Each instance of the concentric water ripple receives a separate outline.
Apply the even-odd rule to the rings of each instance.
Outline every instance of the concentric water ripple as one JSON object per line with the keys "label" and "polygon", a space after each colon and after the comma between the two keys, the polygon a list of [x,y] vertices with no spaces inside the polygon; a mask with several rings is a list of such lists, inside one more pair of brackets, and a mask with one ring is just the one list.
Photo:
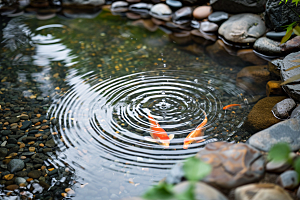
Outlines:
{"label": "concentric water ripple", "polygon": [[[195,154],[205,143],[221,140],[230,140],[240,128],[248,112],[247,101],[249,97],[232,82],[225,77],[211,77],[204,74],[196,75],[191,72],[177,71],[151,71],[132,74],[116,78],[112,78],[102,81],[96,75],[86,74],[80,77],[69,77],[70,82],[73,86],[65,95],[54,103],[50,109],[50,116],[58,119],[58,125],[51,130],[60,132],[61,140],[57,135],[57,141],[62,152],[66,152],[64,160],[75,168],[83,171],[80,175],[86,181],[105,186],[105,181],[95,181],[95,174],[101,174],[109,180],[109,172],[135,176],[139,183],[147,183],[160,180],[175,163]],[[174,139],[170,143],[169,148],[147,141],[144,136],[150,136],[150,123],[148,117],[148,110],[152,116],[168,134],[175,134]],[[203,111],[207,112],[208,122],[205,126],[205,135],[199,139],[205,139],[204,142],[191,144],[187,150],[183,148],[183,142],[186,136],[198,126],[204,119]],[[235,103],[244,106],[223,111],[223,106]],[[123,176],[121,181],[128,183],[128,179]]]}

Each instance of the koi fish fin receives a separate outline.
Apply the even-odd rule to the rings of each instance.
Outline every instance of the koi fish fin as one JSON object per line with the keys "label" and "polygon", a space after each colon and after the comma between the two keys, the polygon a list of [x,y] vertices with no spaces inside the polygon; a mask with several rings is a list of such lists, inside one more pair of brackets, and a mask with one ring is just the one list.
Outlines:
{"label": "koi fish fin", "polygon": [[205,141],[205,139],[200,139],[200,140],[195,143],[199,143]]}
{"label": "koi fish fin", "polygon": [[158,141],[148,136],[146,136],[143,138],[147,141],[156,143]]}
{"label": "koi fish fin", "polygon": [[174,137],[174,134],[171,134],[168,136],[171,141]]}

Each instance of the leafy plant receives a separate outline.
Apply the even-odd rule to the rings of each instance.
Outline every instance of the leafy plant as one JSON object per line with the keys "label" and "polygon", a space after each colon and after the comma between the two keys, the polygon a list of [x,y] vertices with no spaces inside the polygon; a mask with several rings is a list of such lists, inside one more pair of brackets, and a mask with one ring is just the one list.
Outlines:
{"label": "leafy plant", "polygon": [[275,162],[285,161],[289,163],[293,166],[294,170],[298,173],[299,180],[300,178],[300,157],[299,157],[295,160],[294,160],[289,156],[290,152],[291,152],[290,147],[287,143],[277,143],[271,148],[269,152],[268,157],[269,160],[273,160]]}
{"label": "leafy plant", "polygon": [[170,199],[185,200],[195,200],[194,192],[195,184],[198,181],[202,179],[206,176],[211,172],[211,166],[200,160],[195,157],[190,157],[184,162],[183,169],[185,178],[190,181],[190,185],[189,185],[188,189],[181,193],[177,194],[174,191],[174,186],[165,182],[159,183],[160,184],[154,186],[147,191],[143,196],[143,198],[150,200],[166,200]]}

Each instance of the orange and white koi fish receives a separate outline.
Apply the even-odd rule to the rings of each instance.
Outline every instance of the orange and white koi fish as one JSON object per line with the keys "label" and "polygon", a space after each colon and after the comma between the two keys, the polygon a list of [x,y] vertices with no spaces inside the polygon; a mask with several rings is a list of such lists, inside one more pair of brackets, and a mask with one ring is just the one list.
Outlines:
{"label": "orange and white koi fish", "polygon": [[144,137],[147,141],[154,142],[155,142],[166,147],[167,148],[169,147],[170,141],[174,138],[174,134],[170,134],[168,137],[168,135],[164,129],[160,127],[160,126],[157,122],[157,121],[153,119],[149,112],[148,116],[150,124],[150,133],[151,137]]}
{"label": "orange and white koi fish", "polygon": [[224,106],[223,109],[224,110],[228,109],[235,106],[240,106],[241,107],[243,105],[239,104],[229,104],[231,105]]}
{"label": "orange and white koi fish", "polygon": [[196,141],[195,137],[196,138],[204,135],[205,128],[204,127],[206,124],[208,120],[207,121],[207,116],[204,110],[202,110],[203,114],[204,112],[205,118],[201,124],[185,138],[183,147],[184,149],[188,149],[188,145],[194,142],[196,142],[198,143],[204,141],[204,139],[202,139],[198,141]]}

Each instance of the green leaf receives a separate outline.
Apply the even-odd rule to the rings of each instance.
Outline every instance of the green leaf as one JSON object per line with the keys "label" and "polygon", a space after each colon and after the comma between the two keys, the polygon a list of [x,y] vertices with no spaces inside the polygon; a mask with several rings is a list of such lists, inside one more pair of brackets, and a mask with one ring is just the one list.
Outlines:
{"label": "green leaf", "polygon": [[287,143],[277,143],[271,148],[269,152],[268,157],[269,160],[273,160],[274,162],[278,161],[282,161],[289,160],[290,147]]}
{"label": "green leaf", "polygon": [[296,7],[297,5],[298,4],[300,0],[292,0],[292,3],[295,3]]}
{"label": "green leaf", "polygon": [[280,84],[283,85],[284,85],[295,81],[299,79],[300,79],[300,74],[298,74],[288,79],[282,83]]}
{"label": "green leaf", "polygon": [[184,174],[185,172],[185,177],[190,181],[197,181],[202,179],[206,176],[211,172],[211,166],[200,160],[195,157],[189,157],[185,162],[183,166]]}
{"label": "green leaf", "polygon": [[298,175],[300,179],[300,157],[299,157],[294,161],[293,166],[295,170],[298,174]]}
{"label": "green leaf", "polygon": [[300,28],[298,24],[297,27],[296,25],[293,29],[293,31],[296,35],[300,36]]}
{"label": "green leaf", "polygon": [[176,198],[179,200],[195,200],[195,195],[194,193],[195,185],[194,183],[190,183],[188,189],[182,193],[176,195]]}
{"label": "green leaf", "polygon": [[143,198],[150,200],[164,199],[165,200],[171,199],[175,197],[174,193],[173,192],[173,185],[163,182],[159,184],[154,186],[147,191],[143,196]]}
{"label": "green leaf", "polygon": [[288,26],[287,31],[284,37],[282,38],[281,43],[282,44],[286,42],[291,36],[293,32],[293,29],[290,29],[290,31]]}
{"label": "green leaf", "polygon": [[294,66],[284,71],[289,71],[294,69],[300,67],[300,65],[296,65],[298,66]]}

